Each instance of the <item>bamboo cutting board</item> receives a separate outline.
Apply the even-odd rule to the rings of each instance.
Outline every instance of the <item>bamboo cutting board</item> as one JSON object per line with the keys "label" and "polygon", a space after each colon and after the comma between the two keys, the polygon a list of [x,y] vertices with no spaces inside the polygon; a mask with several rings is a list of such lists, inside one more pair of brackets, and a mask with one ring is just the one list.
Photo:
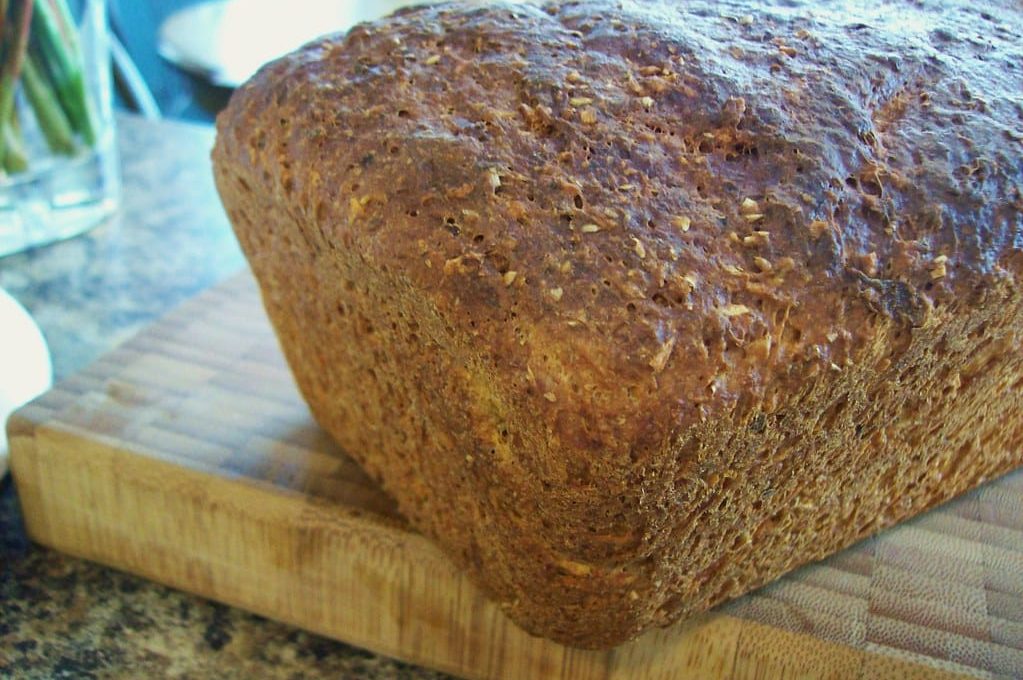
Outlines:
{"label": "bamboo cutting board", "polygon": [[510,622],[431,543],[408,528],[388,498],[315,426],[291,379],[266,320],[252,278],[247,272],[191,301],[128,343],[18,412],[10,421],[12,467],[30,537],[45,545],[386,654],[470,678],[768,678],[1023,677],[1023,472],[997,480],[964,497],[697,619],[649,634],[606,653],[578,651],[527,635]]}

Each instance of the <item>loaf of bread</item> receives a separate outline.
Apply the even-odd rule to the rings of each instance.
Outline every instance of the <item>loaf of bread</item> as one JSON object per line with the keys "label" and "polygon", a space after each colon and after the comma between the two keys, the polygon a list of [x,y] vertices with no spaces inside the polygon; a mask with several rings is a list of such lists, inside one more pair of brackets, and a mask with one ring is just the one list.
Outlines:
{"label": "loaf of bread", "polygon": [[218,187],[295,377],[318,422],[391,493],[414,526],[437,541],[524,629],[574,646],[606,647],[734,597],[1023,464],[1023,298],[1023,34],[1019,3],[897,2],[857,9],[846,3],[587,2],[419,7],[314,43],[266,67],[236,94],[219,120],[214,162]]}

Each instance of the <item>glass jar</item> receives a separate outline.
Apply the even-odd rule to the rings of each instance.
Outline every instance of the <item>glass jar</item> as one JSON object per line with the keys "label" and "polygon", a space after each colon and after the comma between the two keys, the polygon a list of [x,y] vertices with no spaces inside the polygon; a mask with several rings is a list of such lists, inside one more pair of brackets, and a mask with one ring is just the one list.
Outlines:
{"label": "glass jar", "polygon": [[119,188],[105,0],[0,0],[0,7],[6,6],[2,32],[2,78],[0,93],[0,256],[80,234],[103,221],[115,211]]}

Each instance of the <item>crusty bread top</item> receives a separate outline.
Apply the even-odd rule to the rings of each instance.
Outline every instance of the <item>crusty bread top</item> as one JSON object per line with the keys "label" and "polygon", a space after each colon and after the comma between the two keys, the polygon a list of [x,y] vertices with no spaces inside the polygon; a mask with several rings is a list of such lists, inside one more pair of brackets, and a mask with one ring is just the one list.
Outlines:
{"label": "crusty bread top", "polygon": [[1019,3],[943,2],[926,12],[909,2],[841,11],[838,3],[814,2],[802,7],[717,3],[594,2],[417,8],[310,45],[264,69],[238,92],[219,121],[219,153],[328,235],[331,242],[408,279],[540,415],[563,444],[641,457],[681,426],[712,416],[752,418],[795,384],[820,371],[840,371],[872,338],[878,315],[908,326],[926,324],[937,308],[966,304],[996,280],[1015,276],[1023,224],[1023,34]]}

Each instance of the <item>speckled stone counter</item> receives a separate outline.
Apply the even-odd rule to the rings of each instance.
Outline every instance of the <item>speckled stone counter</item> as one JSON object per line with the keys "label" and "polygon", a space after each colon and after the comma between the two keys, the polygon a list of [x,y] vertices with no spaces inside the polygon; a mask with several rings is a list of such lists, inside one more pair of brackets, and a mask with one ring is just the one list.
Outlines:
{"label": "speckled stone counter", "polygon": [[[37,678],[139,677],[146,678],[443,678],[441,674],[419,669],[290,627],[32,545],[22,529],[16,493],[9,476],[0,483],[0,677]],[[52,350],[57,379],[70,375],[177,304],[245,266],[213,188],[208,159],[213,130],[184,124],[124,118],[118,120],[124,183],[122,208],[117,218],[80,238],[0,259],[0,283],[30,311],[43,329]]]}

